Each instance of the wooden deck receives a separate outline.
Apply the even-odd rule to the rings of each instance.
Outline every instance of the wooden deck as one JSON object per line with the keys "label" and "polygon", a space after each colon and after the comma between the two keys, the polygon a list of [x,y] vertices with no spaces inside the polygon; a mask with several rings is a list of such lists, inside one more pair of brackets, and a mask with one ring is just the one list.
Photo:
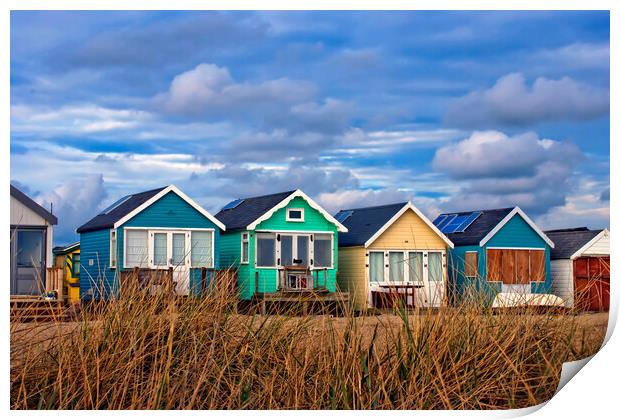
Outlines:
{"label": "wooden deck", "polygon": [[313,290],[293,290],[280,291],[273,293],[257,293],[254,299],[254,303],[259,305],[261,315],[265,315],[270,307],[279,307],[287,312],[300,312],[304,316],[314,312],[326,313],[347,306],[349,301],[349,293],[345,292],[330,292],[326,289],[315,289]]}

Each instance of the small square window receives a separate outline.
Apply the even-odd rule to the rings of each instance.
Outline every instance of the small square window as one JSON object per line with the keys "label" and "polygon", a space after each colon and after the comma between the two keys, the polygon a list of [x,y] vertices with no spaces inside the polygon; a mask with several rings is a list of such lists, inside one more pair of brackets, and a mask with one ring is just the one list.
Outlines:
{"label": "small square window", "polygon": [[291,209],[287,209],[287,212],[286,221],[301,222],[305,221],[304,220],[304,209],[292,208]]}

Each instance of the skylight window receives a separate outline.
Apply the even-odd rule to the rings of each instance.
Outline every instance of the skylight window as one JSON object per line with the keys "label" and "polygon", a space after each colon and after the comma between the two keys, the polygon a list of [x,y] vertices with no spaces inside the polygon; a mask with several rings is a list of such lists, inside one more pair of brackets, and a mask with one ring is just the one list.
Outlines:
{"label": "skylight window", "polygon": [[350,210],[348,211],[342,211],[337,214],[336,213],[335,219],[340,223],[344,223],[345,220],[350,217],[353,213],[354,212]]}
{"label": "skylight window", "polygon": [[234,200],[225,205],[221,210],[228,210],[233,209],[240,205],[244,200],[245,199],[237,199],[235,200]]}

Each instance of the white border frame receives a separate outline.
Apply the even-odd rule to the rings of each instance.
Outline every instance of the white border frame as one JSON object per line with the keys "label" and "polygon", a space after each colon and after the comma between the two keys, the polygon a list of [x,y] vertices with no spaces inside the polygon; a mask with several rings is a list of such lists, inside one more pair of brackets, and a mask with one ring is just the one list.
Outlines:
{"label": "white border frame", "polygon": [[114,224],[113,228],[116,229],[160,199],[170,192],[173,192],[222,230],[225,231],[226,229],[225,225],[203,208],[195,202],[175,186],[171,184],[151,198],[116,222]]}
{"label": "white border frame", "polygon": [[[240,246],[240,264],[244,264],[245,265],[249,264],[250,239],[250,233],[246,231],[245,232],[241,232],[240,239],[241,237]],[[243,245],[246,241],[248,245],[248,249],[246,257],[247,257],[247,260],[243,261]],[[246,239],[244,239],[244,234],[246,237]]]}
{"label": "white border frame", "polygon": [[[506,216],[480,241],[479,246],[483,247],[494,235],[516,215],[520,215],[531,228],[552,248],[556,247],[554,244],[538,227],[517,205],[510,213]],[[532,249],[531,247],[526,249]]]}
{"label": "white border frame", "polygon": [[339,222],[324,209],[299,189],[297,189],[291,194],[251,223],[245,228],[248,230],[255,230],[260,223],[271,218],[274,213],[278,210],[285,207],[293,199],[297,197],[301,197],[313,208],[323,215],[327,220],[336,225],[338,231],[344,233],[349,232],[347,228]]}
{"label": "white border frame", "polygon": [[[287,208],[286,211],[286,221],[289,222],[305,222],[305,209],[301,208]],[[292,211],[299,211],[301,214],[301,218],[299,219],[290,218],[289,213]]]}
{"label": "white border frame", "polygon": [[[181,228],[159,227],[139,227],[129,226],[123,228],[123,269],[130,269],[135,267],[133,266],[126,266],[126,232],[129,230],[143,230],[147,232],[147,255],[150,260],[152,256],[151,242],[149,234],[156,231],[163,232],[189,233],[189,242],[186,242],[186,249],[190,250],[187,254],[188,261],[187,261],[185,266],[189,268],[215,268],[215,229],[211,228]],[[211,265],[203,266],[202,265],[194,266],[191,261],[191,231],[208,231],[212,232]],[[139,268],[159,269],[163,267],[167,268],[172,267],[176,267],[176,265],[160,266],[155,266],[150,263],[148,260],[145,267],[140,266]],[[117,242],[118,240],[118,233],[117,235]]]}
{"label": "white border frame", "polygon": [[364,247],[368,248],[372,243],[376,240],[394,223],[408,210],[410,209],[444,241],[450,248],[454,248],[454,245],[451,240],[436,227],[426,216],[409,201],[387,222],[369,239],[365,242]]}

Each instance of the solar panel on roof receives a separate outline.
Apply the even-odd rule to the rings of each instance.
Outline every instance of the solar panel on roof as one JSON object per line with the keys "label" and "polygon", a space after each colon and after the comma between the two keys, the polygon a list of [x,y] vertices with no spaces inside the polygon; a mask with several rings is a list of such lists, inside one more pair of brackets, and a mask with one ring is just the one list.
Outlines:
{"label": "solar panel on roof", "polygon": [[104,215],[108,213],[113,210],[126,201],[130,198],[132,197],[132,195],[128,195],[119,199],[103,210],[98,214],[100,215]]}
{"label": "solar panel on roof", "polygon": [[478,211],[476,211],[468,215],[467,219],[463,221],[459,227],[454,231],[456,232],[463,232],[479,217],[482,212]]}
{"label": "solar panel on roof", "polygon": [[442,229],[441,229],[443,233],[452,233],[456,232],[462,223],[466,221],[469,216],[469,214],[465,214],[467,215],[456,215],[456,217],[452,218],[450,222],[444,225]]}
{"label": "solar panel on roof", "polygon": [[237,199],[235,200],[234,200],[225,205],[221,210],[228,210],[236,208],[239,205],[245,200],[243,199]]}
{"label": "solar panel on roof", "polygon": [[339,212],[335,217],[336,220],[340,223],[342,223],[349,217],[353,214],[353,211],[341,211],[343,212]]}
{"label": "solar panel on roof", "polygon": [[439,227],[444,220],[449,216],[447,215],[439,215],[433,222],[433,224],[437,227]]}
{"label": "solar panel on roof", "polygon": [[446,218],[440,222],[440,224],[436,226],[443,232],[443,229],[458,215],[454,214],[448,214],[450,215],[446,215]]}

